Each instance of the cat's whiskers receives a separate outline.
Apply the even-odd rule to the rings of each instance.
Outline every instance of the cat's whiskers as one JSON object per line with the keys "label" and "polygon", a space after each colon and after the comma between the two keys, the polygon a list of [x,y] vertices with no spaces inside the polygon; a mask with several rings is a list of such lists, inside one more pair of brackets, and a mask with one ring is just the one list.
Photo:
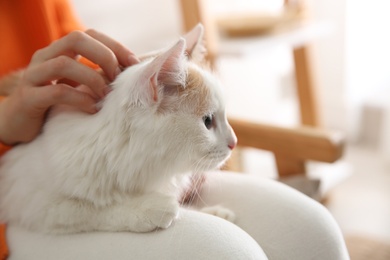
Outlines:
{"label": "cat's whiskers", "polygon": [[199,171],[201,166],[200,165],[208,155],[209,154],[206,154],[204,155],[193,163],[190,168],[192,168],[190,169],[194,172],[198,172]]}
{"label": "cat's whiskers", "polygon": [[204,183],[204,173],[200,173],[202,174],[197,178],[196,179],[194,185],[195,189],[194,190],[195,194],[190,198],[189,205],[192,205],[195,200],[198,199],[204,204],[206,204],[206,203],[202,198],[200,195],[200,188],[203,181]]}
{"label": "cat's whiskers", "polygon": [[[200,173],[201,174],[199,177],[195,179],[195,182],[194,187],[196,187],[194,191],[195,193],[195,195],[190,198],[189,205],[192,205],[195,200],[198,199],[203,205],[203,207],[206,207],[211,206],[206,202],[204,201],[200,193],[200,189],[197,188],[202,186],[200,184],[205,180],[201,177],[205,173]],[[205,168],[208,169],[210,169],[210,165],[219,163],[220,161],[221,160],[213,159],[207,162],[209,166]],[[199,175],[199,170],[198,172],[195,172],[195,174],[198,173]]]}

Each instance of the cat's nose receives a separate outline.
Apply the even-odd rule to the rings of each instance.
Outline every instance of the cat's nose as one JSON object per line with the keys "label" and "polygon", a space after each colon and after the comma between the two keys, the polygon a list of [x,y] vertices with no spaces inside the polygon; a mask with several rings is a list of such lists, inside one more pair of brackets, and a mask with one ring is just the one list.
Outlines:
{"label": "cat's nose", "polygon": [[229,139],[228,145],[229,149],[233,150],[236,146],[237,144],[237,139],[234,135],[234,139],[233,137],[230,141]]}
{"label": "cat's nose", "polygon": [[233,130],[229,124],[229,131],[227,140],[228,146],[229,149],[232,150],[236,147],[237,143],[237,138]]}
{"label": "cat's nose", "polygon": [[228,145],[229,149],[233,150],[235,148],[236,144],[237,143],[229,143]]}

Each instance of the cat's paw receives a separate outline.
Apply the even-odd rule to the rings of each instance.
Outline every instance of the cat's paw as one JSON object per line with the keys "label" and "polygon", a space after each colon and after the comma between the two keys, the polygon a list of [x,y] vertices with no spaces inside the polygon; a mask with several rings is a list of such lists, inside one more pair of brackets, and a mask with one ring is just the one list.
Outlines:
{"label": "cat's paw", "polygon": [[176,198],[172,196],[167,196],[159,195],[157,196],[150,197],[142,204],[143,218],[143,223],[148,229],[153,230],[158,228],[162,228],[164,229],[169,227],[178,216],[179,210],[179,204]]}
{"label": "cat's paw", "polygon": [[219,205],[214,205],[216,206],[205,207],[200,210],[202,212],[219,217],[231,222],[234,223],[234,222],[236,218],[235,213],[231,210]]}

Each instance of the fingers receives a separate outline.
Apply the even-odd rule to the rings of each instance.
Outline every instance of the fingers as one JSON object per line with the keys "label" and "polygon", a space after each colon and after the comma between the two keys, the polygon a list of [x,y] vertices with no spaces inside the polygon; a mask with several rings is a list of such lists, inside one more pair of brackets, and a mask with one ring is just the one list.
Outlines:
{"label": "fingers", "polygon": [[29,67],[29,72],[26,77],[29,82],[35,85],[45,85],[52,80],[61,79],[62,82],[75,82],[89,86],[97,96],[96,97],[102,98],[110,91],[105,82],[106,79],[91,69],[75,61],[75,57],[81,55],[99,65],[104,72],[104,74],[111,82],[121,72],[120,66],[125,67],[135,64],[139,62],[138,58],[129,50],[121,44],[107,36],[94,30],[87,30],[85,33],[80,31],[75,31],[56,41],[47,47],[37,51],[33,56],[32,60]]}
{"label": "fingers", "polygon": [[113,51],[119,62],[123,67],[127,67],[138,63],[141,61],[136,57],[136,55],[121,44],[104,34],[92,29],[89,29],[85,32],[93,38],[104,44],[106,46]]}
{"label": "fingers", "polygon": [[103,70],[110,80],[113,80],[120,71],[119,65],[126,67],[139,62],[139,61],[132,52],[119,43],[105,35],[93,30],[89,30],[85,33],[80,31],[75,31],[56,41],[47,47],[40,50],[35,53],[32,59],[32,64],[41,63],[59,56],[64,55],[74,59],[77,55],[81,55],[99,65]]}
{"label": "fingers", "polygon": [[97,112],[96,103],[95,99],[87,93],[80,91],[65,84],[58,84],[56,85],[51,85],[38,88],[33,88],[34,93],[31,93],[31,98],[32,106],[39,110],[46,111],[50,107],[54,105],[60,104],[69,105],[80,109],[85,112],[93,114]]}
{"label": "fingers", "polygon": [[[124,46],[105,35],[93,30],[89,30],[85,33],[79,31],[73,32],[42,49],[35,52],[30,63],[19,80],[12,85],[13,89],[8,98],[8,107],[4,110],[8,116],[4,116],[7,120],[7,126],[10,130],[11,142],[28,141],[35,137],[40,131],[48,108],[58,104],[65,104],[79,109],[88,113],[97,113],[96,102],[107,94],[111,89],[106,85],[120,73],[122,67],[126,67],[138,63],[138,58]],[[76,61],[79,54],[100,66],[104,73],[103,74]],[[85,89],[72,87],[68,84],[75,86],[84,85]],[[52,80],[58,80],[56,84],[51,84]]]}
{"label": "fingers", "polygon": [[28,68],[25,73],[24,80],[35,86],[45,85],[49,82],[53,80],[65,78],[69,80],[77,82],[89,86],[96,95],[95,98],[102,98],[108,93],[109,89],[105,82],[104,78],[96,71],[66,56],[59,56],[59,57],[51,59],[43,63]]}
{"label": "fingers", "polygon": [[32,87],[25,85],[16,89],[13,93],[0,103],[0,139],[4,142],[10,144],[15,144],[21,142],[28,142],[34,139],[40,133],[45,117],[47,111],[51,106],[59,104],[66,104],[88,113],[96,113],[97,109],[95,104],[95,100],[88,94],[64,84],[53,85],[38,87]]}
{"label": "fingers", "polygon": [[41,63],[59,56],[65,55],[73,59],[78,55],[82,55],[100,66],[112,81],[119,72],[119,65],[114,53],[106,46],[102,43],[94,39],[85,33],[79,31],[75,31],[54,42],[47,47],[40,50],[35,53],[32,60],[33,64]]}

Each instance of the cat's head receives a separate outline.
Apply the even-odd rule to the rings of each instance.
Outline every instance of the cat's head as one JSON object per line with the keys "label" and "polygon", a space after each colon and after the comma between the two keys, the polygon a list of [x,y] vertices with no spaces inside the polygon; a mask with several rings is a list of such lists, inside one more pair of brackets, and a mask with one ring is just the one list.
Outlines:
{"label": "cat's head", "polygon": [[212,169],[220,166],[230,155],[237,142],[236,137],[227,120],[221,84],[210,72],[202,68],[199,63],[204,57],[204,48],[202,44],[203,27],[200,24],[172,47],[160,53],[153,55],[140,63],[127,69],[119,75],[113,86],[114,90],[107,98],[113,106],[119,106],[121,114],[126,115],[122,118],[125,131],[129,131],[129,149],[136,154],[144,155],[150,166],[167,164],[178,171],[200,171]]}

